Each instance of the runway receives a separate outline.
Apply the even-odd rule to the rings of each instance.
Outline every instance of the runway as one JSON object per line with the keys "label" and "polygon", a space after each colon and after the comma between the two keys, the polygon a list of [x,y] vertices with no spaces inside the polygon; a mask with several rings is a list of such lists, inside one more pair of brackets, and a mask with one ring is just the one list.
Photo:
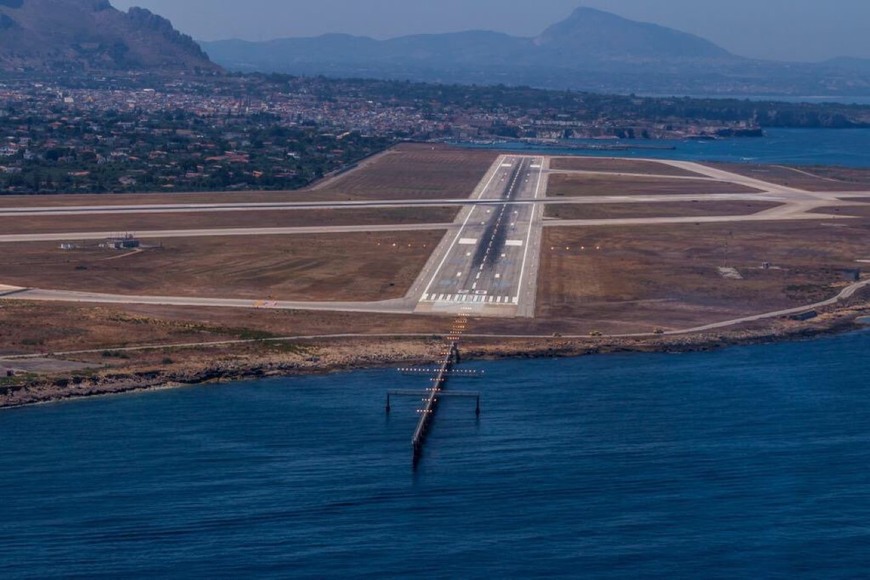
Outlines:
{"label": "runway", "polygon": [[458,220],[461,224],[457,233],[448,235],[431,257],[421,276],[422,287],[417,312],[452,313],[467,310],[485,316],[530,316],[534,309],[534,290],[536,286],[536,264],[540,249],[540,206],[534,203],[515,203],[521,201],[533,201],[542,196],[546,159],[540,157],[502,156],[496,162],[472,198],[478,200],[496,200],[496,205],[472,205],[461,212]]}

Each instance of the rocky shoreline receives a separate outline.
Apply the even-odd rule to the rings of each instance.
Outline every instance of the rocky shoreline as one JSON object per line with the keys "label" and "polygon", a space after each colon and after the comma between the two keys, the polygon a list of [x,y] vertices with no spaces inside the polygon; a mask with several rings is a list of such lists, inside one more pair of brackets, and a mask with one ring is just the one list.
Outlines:
{"label": "rocky shoreline", "polygon": [[[164,368],[147,368],[103,369],[90,373],[43,377],[0,387],[0,410],[76,399],[198,385],[279,377],[345,372],[429,362],[441,342],[432,339],[373,339],[364,343],[328,342],[309,345],[302,353],[254,354],[230,360],[209,356]],[[598,337],[581,338],[477,339],[466,341],[463,351],[465,360],[492,360],[514,358],[562,358],[600,354],[669,352],[678,353],[709,351],[734,346],[809,339],[867,328],[857,320],[870,314],[870,304],[827,312],[811,322],[778,321],[765,327],[697,334],[622,338]]]}

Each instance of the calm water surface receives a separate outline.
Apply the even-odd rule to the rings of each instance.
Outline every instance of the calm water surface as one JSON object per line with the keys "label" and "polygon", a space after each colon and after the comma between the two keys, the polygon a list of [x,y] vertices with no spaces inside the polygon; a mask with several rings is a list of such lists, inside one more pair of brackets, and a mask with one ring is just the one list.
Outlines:
{"label": "calm water surface", "polygon": [[478,389],[484,393],[483,416],[477,422],[470,402],[450,399],[441,409],[418,473],[410,469],[409,441],[416,417],[412,402],[397,404],[387,420],[382,400],[386,387],[423,386],[420,380],[382,371],[275,380],[140,394],[0,412],[0,578],[99,577],[393,577],[790,578],[860,578],[870,569],[870,393],[867,371],[870,331],[810,342],[736,348],[714,353],[606,356],[569,360],[512,361],[471,365],[488,372],[482,381],[453,383],[453,388]]}
{"label": "calm water surface", "polygon": [[870,129],[833,130],[805,129],[768,129],[764,138],[745,138],[708,141],[658,141],[624,140],[619,141],[575,140],[575,143],[596,146],[615,144],[633,146],[641,145],[674,147],[674,150],[634,149],[614,151],[535,149],[526,146],[496,145],[500,149],[514,149],[522,151],[537,150],[555,154],[633,157],[675,159],[691,161],[710,161],[765,164],[814,165],[837,165],[851,167],[870,167]]}

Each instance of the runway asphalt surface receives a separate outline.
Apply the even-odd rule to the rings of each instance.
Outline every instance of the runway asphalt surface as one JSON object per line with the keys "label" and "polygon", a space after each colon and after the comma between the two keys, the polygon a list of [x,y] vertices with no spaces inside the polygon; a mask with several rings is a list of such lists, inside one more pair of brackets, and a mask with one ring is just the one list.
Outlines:
{"label": "runway asphalt surface", "polygon": [[420,291],[419,312],[453,313],[468,310],[478,315],[518,316],[523,298],[529,295],[526,289],[534,291],[537,277],[533,264],[539,255],[541,218],[539,205],[513,202],[539,199],[543,194],[545,159],[540,157],[502,156],[496,162],[478,189],[473,199],[499,201],[495,206],[474,205],[465,209],[456,221],[462,225],[456,233],[451,232],[433,254],[423,271],[422,278],[425,284]]}

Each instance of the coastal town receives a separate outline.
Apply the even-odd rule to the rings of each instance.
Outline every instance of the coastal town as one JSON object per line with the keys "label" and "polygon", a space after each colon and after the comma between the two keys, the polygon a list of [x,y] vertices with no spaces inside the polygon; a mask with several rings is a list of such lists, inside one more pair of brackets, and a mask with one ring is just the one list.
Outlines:
{"label": "coastal town", "polygon": [[596,140],[584,148],[618,148],[617,141],[653,143],[661,139],[706,139],[759,136],[764,133],[755,121],[740,113],[711,112],[710,119],[663,107],[659,113],[645,116],[622,105],[617,97],[607,101],[597,96],[516,89],[480,89],[478,93],[434,85],[308,78],[251,76],[227,77],[191,76],[187,78],[129,75],[91,79],[72,78],[56,83],[25,77],[3,81],[0,91],[0,193],[114,192],[294,189],[352,165],[359,160],[401,141],[452,142],[526,142],[573,147],[578,140]]}

